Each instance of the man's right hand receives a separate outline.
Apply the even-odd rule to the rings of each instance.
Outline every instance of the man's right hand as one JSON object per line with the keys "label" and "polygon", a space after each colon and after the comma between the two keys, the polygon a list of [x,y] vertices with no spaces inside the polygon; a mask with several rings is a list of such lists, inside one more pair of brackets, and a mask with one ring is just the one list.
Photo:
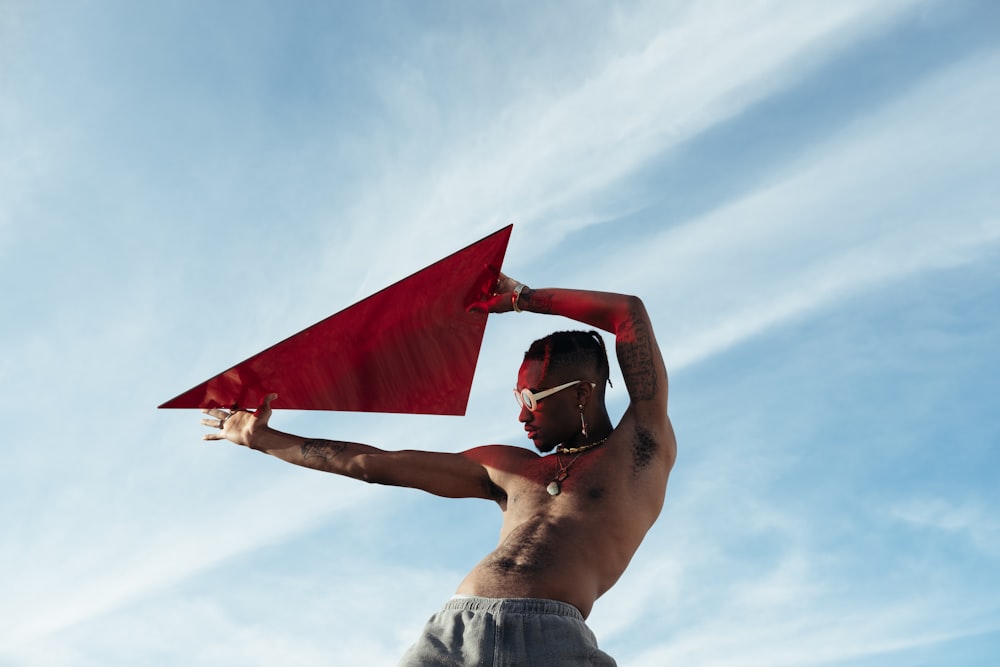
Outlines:
{"label": "man's right hand", "polygon": [[201,411],[211,417],[201,419],[201,424],[220,430],[203,435],[203,439],[208,441],[227,440],[254,449],[261,449],[260,445],[254,446],[261,434],[268,430],[268,421],[272,412],[270,403],[277,398],[277,394],[272,393],[265,397],[255,412],[243,409],[227,410],[219,408],[208,409]]}
{"label": "man's right hand", "polygon": [[521,283],[498,271],[497,284],[493,292],[477,302],[469,306],[467,310],[471,312],[500,313],[510,312],[514,311],[513,304],[514,291]]}

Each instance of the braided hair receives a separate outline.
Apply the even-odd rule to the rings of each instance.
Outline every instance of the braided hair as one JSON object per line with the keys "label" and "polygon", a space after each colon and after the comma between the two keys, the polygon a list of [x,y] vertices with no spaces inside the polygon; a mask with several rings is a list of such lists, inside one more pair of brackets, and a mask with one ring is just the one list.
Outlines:
{"label": "braided hair", "polygon": [[562,368],[570,366],[581,366],[592,369],[596,374],[595,380],[601,386],[606,380],[610,385],[608,356],[604,341],[599,332],[591,330],[589,331],[564,331],[556,332],[533,342],[524,355],[524,361],[541,361],[543,365],[543,375],[547,374],[551,368]]}

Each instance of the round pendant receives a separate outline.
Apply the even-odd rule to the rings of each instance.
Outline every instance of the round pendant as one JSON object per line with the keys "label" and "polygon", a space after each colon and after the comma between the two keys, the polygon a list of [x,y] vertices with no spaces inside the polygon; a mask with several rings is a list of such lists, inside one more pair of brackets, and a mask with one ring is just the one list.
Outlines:
{"label": "round pendant", "polygon": [[560,494],[561,490],[559,483],[556,481],[552,481],[547,485],[546,489],[549,495],[556,496]]}

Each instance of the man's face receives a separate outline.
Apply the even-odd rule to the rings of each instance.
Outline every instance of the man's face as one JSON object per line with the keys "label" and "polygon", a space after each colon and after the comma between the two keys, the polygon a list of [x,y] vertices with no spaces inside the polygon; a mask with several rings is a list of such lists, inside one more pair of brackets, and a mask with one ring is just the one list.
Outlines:
{"label": "man's face", "polygon": [[[570,439],[579,429],[579,410],[577,406],[577,392],[575,385],[548,396],[539,401],[533,412],[522,406],[518,420],[523,423],[529,438],[540,452],[551,452],[556,446]],[[549,373],[543,376],[543,363],[539,361],[525,361],[521,366],[518,376],[517,390],[528,389],[536,393],[576,379],[575,377],[564,377],[565,373]]]}

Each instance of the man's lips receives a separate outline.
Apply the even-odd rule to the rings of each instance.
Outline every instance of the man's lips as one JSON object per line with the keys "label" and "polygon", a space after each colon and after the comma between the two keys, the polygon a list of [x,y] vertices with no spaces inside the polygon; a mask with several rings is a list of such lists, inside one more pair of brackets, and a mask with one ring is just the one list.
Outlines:
{"label": "man's lips", "polygon": [[525,430],[528,438],[534,440],[537,436],[537,430],[535,429],[526,428]]}

